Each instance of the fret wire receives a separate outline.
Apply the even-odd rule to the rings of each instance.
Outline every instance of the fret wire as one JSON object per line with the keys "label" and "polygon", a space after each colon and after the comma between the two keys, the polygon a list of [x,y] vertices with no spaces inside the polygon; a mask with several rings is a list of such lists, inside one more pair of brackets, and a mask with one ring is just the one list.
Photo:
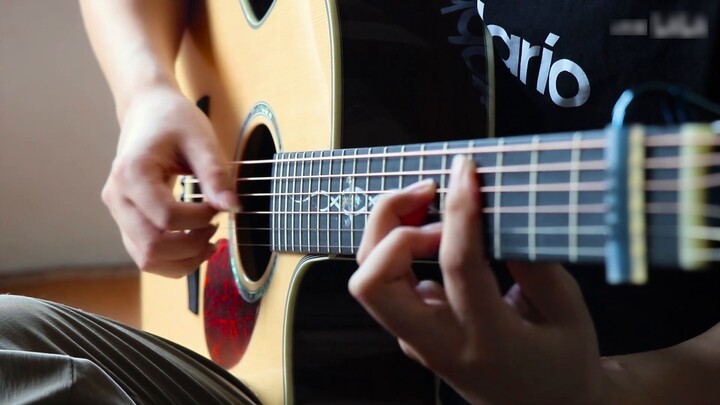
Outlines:
{"label": "fret wire", "polygon": [[[403,181],[404,165],[405,159],[404,161],[405,156],[404,155],[400,157],[399,166],[399,172],[398,170],[399,176],[399,187],[400,189],[404,188]],[[404,154],[406,147],[405,145],[402,145],[400,151]]]}
{"label": "fret wire", "polygon": [[[363,226],[367,226],[369,216],[370,204],[370,200],[369,193],[364,193],[365,199],[364,206],[366,211],[363,216]],[[370,186],[369,182],[371,181],[369,176],[371,168],[372,158],[368,156],[367,163],[365,183],[365,190],[369,190]]]}
{"label": "fret wire", "polygon": [[[284,231],[281,236],[280,241],[279,247],[282,249],[283,244],[287,245],[287,235]],[[287,203],[286,201],[287,195],[284,199],[280,199],[279,212],[283,212],[286,210],[282,207],[286,207]],[[280,174],[287,172],[290,162],[286,161],[283,165],[283,169]],[[283,228],[287,228],[287,215],[283,215],[282,220]],[[280,189],[281,191],[284,190],[287,192],[287,180],[284,180]]]}
{"label": "fret wire", "polygon": [[[354,226],[355,216],[350,216],[349,218],[351,230],[350,235],[350,250],[351,254],[355,252],[354,246]],[[355,177],[352,177],[350,189],[351,189],[351,204],[354,210],[355,204]],[[352,160],[352,169],[351,173],[356,173],[357,163],[357,158]],[[357,149],[353,149],[353,155],[357,155]]]}
{"label": "fret wire", "polygon": [[[337,226],[338,248],[339,246],[338,253],[342,253],[342,235],[341,231],[342,225],[342,217],[341,213],[343,213],[343,199],[341,195],[339,197],[339,206],[337,214]],[[338,193],[342,194],[343,186],[344,167],[345,159],[343,158],[340,162],[340,178],[338,184]],[[341,156],[344,157],[347,149],[343,149],[341,152]]]}
{"label": "fret wire", "polygon": [[[308,205],[308,212],[306,216],[307,218],[307,224],[308,230],[310,227],[310,208]],[[304,183],[302,178],[300,181],[300,190],[302,195],[304,189]],[[305,160],[301,164],[301,173],[304,174],[305,172]],[[298,232],[300,243],[303,244],[302,240],[303,232]],[[299,216],[300,227],[302,227],[302,215]],[[303,203],[302,199],[300,199],[300,207],[302,210]],[[308,234],[307,244],[310,245],[309,231]],[[303,152],[303,158],[307,157],[306,156],[306,152]],[[310,163],[312,166],[312,159],[310,159]],[[310,172],[309,175],[312,176],[312,172]],[[307,180],[310,181],[312,180]]]}
{"label": "fret wire", "polygon": [[[317,210],[317,217],[316,215],[317,224],[316,239],[317,251],[320,251],[320,211],[320,203],[316,204]],[[323,161],[322,159],[317,159],[319,160],[318,175],[317,179],[318,183],[318,194],[321,190],[321,181]],[[322,157],[322,152],[320,152],[318,157]],[[309,201],[309,207],[313,207],[312,206]]]}
{"label": "fret wire", "polygon": [[[534,147],[531,152],[530,159],[530,165],[534,168],[529,172],[530,184],[528,198],[530,209],[528,216],[529,229],[534,229],[536,224],[536,215],[537,197],[535,188],[537,185],[537,178],[538,174],[537,170],[538,158],[538,152],[536,147]],[[529,259],[533,261],[536,257],[537,240],[535,234],[531,232],[528,235]],[[532,141],[533,146],[537,146],[539,144],[539,140],[537,136],[533,136]]]}
{"label": "fret wire", "polygon": [[[441,171],[446,171],[448,167],[447,159],[448,155],[446,152],[441,155]],[[439,193],[439,209],[438,207],[439,212],[443,212],[445,207],[445,193]],[[439,184],[440,189],[446,189],[446,175],[442,174],[440,177],[440,186]],[[446,151],[448,147],[448,142],[443,142],[443,151]]]}
{"label": "fret wire", "polygon": [[[288,239],[289,239],[287,231],[288,217],[288,208],[287,210],[289,196],[287,196],[283,199],[284,205],[284,219],[283,224],[284,222],[286,228],[284,234],[284,242],[285,250],[288,250]],[[286,176],[289,172],[289,168],[291,163],[291,159],[288,159],[285,166],[285,170]],[[285,187],[285,191],[287,194],[289,187],[289,178],[287,178],[284,185]],[[289,152],[288,157],[292,155]]]}
{"label": "fret wire", "polygon": [[[494,259],[501,259],[501,235],[498,233],[494,233],[493,237],[494,253]],[[500,150],[496,156],[496,166],[499,167],[503,166],[504,153],[502,149],[505,142],[505,138],[500,138],[499,141]],[[495,228],[499,229],[501,225],[501,216],[499,210],[493,214],[493,223]],[[500,207],[502,203],[502,193],[494,193],[494,207]],[[503,177],[503,172],[499,171],[496,174],[495,183],[496,187],[502,187]],[[482,193],[482,186],[481,191]]]}
{"label": "fret wire", "polygon": [[[383,148],[382,161],[382,173],[386,172],[387,154],[388,147],[387,146]],[[387,176],[382,176],[381,179],[381,185],[380,189],[382,190],[382,193],[389,193],[386,189],[386,180]]]}
{"label": "fret wire", "polygon": [[[317,250],[319,253],[320,249],[320,204],[316,204],[317,210],[317,219],[318,223],[317,230]],[[318,168],[318,180],[317,178],[318,186],[318,196],[322,188],[322,166],[323,160],[318,158],[320,165]],[[318,154],[322,157],[323,151]],[[312,207],[312,205],[308,205],[308,207]]]}
{"label": "fret wire", "polygon": [[[275,231],[271,232],[272,238],[272,243],[274,250],[278,245],[277,243],[279,238]],[[271,207],[273,207],[273,210],[277,210],[280,207],[276,207],[277,202],[280,197],[276,195],[271,197]],[[273,229],[279,229],[279,223],[276,223],[276,215],[271,215],[271,225]],[[274,192],[277,192],[278,180],[272,180],[272,188]],[[276,176],[280,162],[273,165],[273,175]]]}
{"label": "fret wire", "polygon": [[[289,197],[287,203],[291,205],[290,224],[291,229],[290,234],[290,249],[293,249],[295,245],[295,233],[291,230],[295,228],[295,213],[291,211],[294,209],[294,204],[290,204],[293,202]],[[298,160],[293,158],[293,168],[290,173],[297,173],[297,166]],[[297,176],[293,176],[292,190],[295,192]],[[296,158],[299,154],[298,152],[294,152],[293,155]]]}
{"label": "fret wire", "polygon": [[[569,204],[570,208],[568,212],[569,217],[568,220],[569,227],[572,231],[569,239],[570,255],[569,260],[572,262],[576,262],[578,257],[577,249],[579,240],[577,232],[578,222],[579,219],[577,210],[579,199],[579,173],[577,169],[580,159],[580,148],[573,148],[571,151],[571,166],[573,167],[570,172],[570,185]],[[577,131],[573,136],[573,140],[575,144],[579,143],[581,134]]]}
{"label": "fret wire", "polygon": [[[283,212],[285,211],[286,201],[287,196],[279,200],[279,212]],[[282,250],[282,246],[287,244],[287,236],[284,231],[280,236],[280,241],[279,246]],[[283,165],[280,174],[284,174],[288,170],[287,168],[291,162],[287,161],[283,163]],[[281,229],[287,228],[288,227],[286,215],[282,215],[281,222],[283,226]],[[287,180],[284,180],[281,184],[280,191],[287,190]]]}
{"label": "fret wire", "polygon": [[418,178],[417,182],[421,182],[423,180],[424,162],[425,157],[422,153],[425,152],[425,144],[420,145],[420,149],[421,155],[420,153],[419,160]]}
{"label": "fret wire", "polygon": [[[330,205],[328,205],[327,213],[326,218],[327,216],[327,241],[326,239],[327,249],[328,253],[330,253],[331,234],[330,230],[331,220],[331,214]],[[332,179],[328,176],[328,191],[332,191]],[[329,163],[329,174],[332,174],[333,160],[330,160]],[[329,152],[329,155],[332,155],[332,152]]]}

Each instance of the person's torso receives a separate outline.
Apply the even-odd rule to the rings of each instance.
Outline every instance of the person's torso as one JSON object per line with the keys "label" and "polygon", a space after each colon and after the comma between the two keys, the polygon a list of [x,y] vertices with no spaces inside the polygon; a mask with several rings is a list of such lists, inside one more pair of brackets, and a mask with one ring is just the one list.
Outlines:
{"label": "person's torso", "polygon": [[[516,0],[444,0],[441,12],[459,32],[448,32],[448,38],[474,37],[470,31],[479,29],[479,24],[467,15],[471,7],[483,18],[493,38],[496,61],[495,81],[497,136],[602,128],[610,123],[613,106],[624,90],[649,82],[663,82],[677,85],[720,103],[720,2],[687,0],[663,1],[554,1],[532,2]],[[664,347],[694,336],[720,321],[720,271],[691,274],[669,271],[650,272],[650,283],[644,286],[608,286],[602,269],[581,267],[571,269],[581,285],[597,327],[601,349],[604,354],[623,353]],[[657,124],[659,115],[651,104],[646,115],[636,114],[631,120]]]}

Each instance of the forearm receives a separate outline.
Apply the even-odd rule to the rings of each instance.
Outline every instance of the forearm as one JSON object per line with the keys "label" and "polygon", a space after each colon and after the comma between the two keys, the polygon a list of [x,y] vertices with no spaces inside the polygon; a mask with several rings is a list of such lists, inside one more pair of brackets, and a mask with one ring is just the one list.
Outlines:
{"label": "forearm", "polygon": [[606,392],[610,397],[608,403],[626,403],[630,404],[649,403],[708,403],[720,399],[720,323],[700,336],[669,348],[649,352],[606,358],[603,363],[610,386]]}
{"label": "forearm", "polygon": [[115,101],[118,120],[122,120],[134,96],[150,86],[164,85],[176,87],[174,64],[184,28],[187,4],[183,0],[80,0],[82,14],[92,47],[109,84]]}

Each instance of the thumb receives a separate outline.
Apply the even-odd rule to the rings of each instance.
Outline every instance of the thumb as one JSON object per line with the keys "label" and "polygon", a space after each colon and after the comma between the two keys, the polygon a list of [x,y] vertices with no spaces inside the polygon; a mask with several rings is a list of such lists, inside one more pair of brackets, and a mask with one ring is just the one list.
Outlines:
{"label": "thumb", "polygon": [[508,262],[508,269],[520,288],[524,297],[533,309],[542,319],[551,323],[573,323],[590,321],[590,316],[585,305],[581,291],[573,277],[560,265],[547,263],[533,264],[514,262]]}
{"label": "thumb", "polygon": [[199,180],[203,193],[207,198],[210,205],[219,210],[233,212],[238,212],[240,208],[235,181],[230,178],[230,167],[222,157],[219,145],[211,129],[208,135],[196,135],[187,138],[183,152],[192,172]]}

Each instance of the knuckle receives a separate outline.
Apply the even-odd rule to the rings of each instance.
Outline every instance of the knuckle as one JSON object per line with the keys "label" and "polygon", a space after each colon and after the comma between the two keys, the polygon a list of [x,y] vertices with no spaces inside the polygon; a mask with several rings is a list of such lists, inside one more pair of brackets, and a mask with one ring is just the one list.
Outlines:
{"label": "knuckle", "polygon": [[110,174],[110,178],[119,181],[123,181],[132,177],[132,163],[127,158],[121,157],[117,157],[113,162]]}
{"label": "knuckle", "polygon": [[150,272],[152,267],[152,263],[149,256],[145,255],[143,251],[137,248],[136,251],[131,253],[133,260],[137,266],[140,271],[146,272]]}
{"label": "knuckle", "polygon": [[175,219],[175,216],[170,208],[165,206],[160,209],[154,216],[153,222],[161,231],[165,231],[171,229]]}
{"label": "knuckle", "polygon": [[102,188],[100,196],[103,203],[108,207],[112,206],[114,191],[110,181],[108,180]]}
{"label": "knuckle", "polygon": [[119,156],[113,161],[111,172],[111,177],[122,183],[135,181],[144,177],[154,159],[152,155],[143,152],[138,154]]}
{"label": "knuckle", "polygon": [[375,203],[370,215],[371,219],[373,218],[384,217],[387,213],[390,209],[391,211],[392,203],[397,194],[391,194],[389,195],[384,195],[379,198]]}
{"label": "knuckle", "polygon": [[441,249],[440,257],[439,258],[440,266],[447,272],[451,273],[455,273],[461,271],[464,267],[468,259],[462,254],[452,254],[446,251]]}
{"label": "knuckle", "polygon": [[348,283],[348,289],[351,295],[356,299],[362,301],[366,295],[368,290],[368,284],[366,280],[362,275],[361,269],[358,269],[353,275],[350,279]]}
{"label": "knuckle", "polygon": [[213,188],[220,188],[226,185],[229,181],[229,173],[223,168],[213,164],[211,167],[208,167],[205,174],[206,176],[205,180],[208,185]]}
{"label": "knuckle", "polygon": [[391,232],[390,238],[392,243],[400,245],[406,245],[412,242],[416,233],[416,230],[410,227],[402,226],[395,229]]}
{"label": "knuckle", "polygon": [[137,252],[135,259],[137,264],[141,267],[142,270],[147,270],[157,257],[159,252],[161,248],[161,239],[158,237],[151,237],[146,241],[138,245]]}

